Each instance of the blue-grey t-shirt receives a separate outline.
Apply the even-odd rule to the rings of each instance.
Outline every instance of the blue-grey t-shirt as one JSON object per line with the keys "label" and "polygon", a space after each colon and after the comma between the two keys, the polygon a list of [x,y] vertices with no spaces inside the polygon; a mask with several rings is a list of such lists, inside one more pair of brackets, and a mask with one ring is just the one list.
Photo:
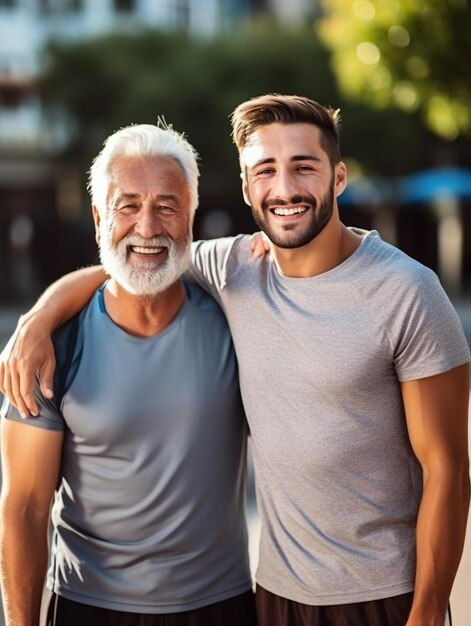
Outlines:
{"label": "blue-grey t-shirt", "polygon": [[[57,593],[77,602],[115,610],[144,613],[166,613],[184,611],[221,601],[251,588],[244,509],[245,482],[246,426],[239,393],[236,361],[226,321],[217,304],[197,287],[186,285],[187,297],[178,315],[165,330],[150,339],[130,335],[114,324],[105,311],[101,288],[80,316],[73,358],[68,369],[61,406],[40,397],[40,417],[21,422],[27,427],[64,430],[63,458],[60,483],[52,510],[54,531],[47,585]],[[64,350],[65,326],[55,334],[56,351]],[[3,416],[21,420],[13,406],[4,405]]]}

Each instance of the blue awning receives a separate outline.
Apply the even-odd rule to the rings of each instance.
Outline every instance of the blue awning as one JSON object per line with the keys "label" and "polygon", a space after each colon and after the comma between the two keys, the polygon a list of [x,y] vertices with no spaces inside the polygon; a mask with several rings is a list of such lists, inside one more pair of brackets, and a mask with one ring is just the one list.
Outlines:
{"label": "blue awning", "polygon": [[440,197],[452,197],[460,199],[471,199],[471,171],[463,168],[449,167],[427,170],[402,177],[398,181],[398,200],[402,203],[426,203],[431,201]]}

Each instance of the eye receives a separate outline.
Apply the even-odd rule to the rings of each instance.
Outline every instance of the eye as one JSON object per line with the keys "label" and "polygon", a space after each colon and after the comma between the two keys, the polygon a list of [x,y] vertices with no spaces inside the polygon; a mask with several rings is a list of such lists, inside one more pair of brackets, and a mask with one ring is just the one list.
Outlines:
{"label": "eye", "polygon": [[309,165],[302,164],[297,166],[296,171],[303,172],[310,172],[315,171],[313,167]]}
{"label": "eye", "polygon": [[265,177],[270,175],[275,172],[274,168],[263,168],[265,169],[258,170],[254,175],[254,176],[259,177]]}
{"label": "eye", "polygon": [[133,213],[140,209],[139,208],[137,204],[127,204],[122,206],[118,206],[117,211],[117,212],[121,214],[128,215]]}
{"label": "eye", "polygon": [[168,205],[160,205],[158,208],[160,212],[165,214],[170,215],[174,214],[177,210],[176,208]]}

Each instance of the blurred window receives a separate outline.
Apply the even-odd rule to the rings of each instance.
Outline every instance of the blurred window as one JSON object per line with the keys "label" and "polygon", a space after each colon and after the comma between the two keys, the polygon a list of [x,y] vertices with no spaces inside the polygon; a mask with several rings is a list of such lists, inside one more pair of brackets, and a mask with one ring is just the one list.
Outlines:
{"label": "blurred window", "polygon": [[21,105],[23,98],[23,91],[19,89],[14,85],[13,86],[2,84],[1,79],[0,80],[0,111],[3,106],[6,109],[17,109]]}
{"label": "blurred window", "polygon": [[39,9],[40,13],[45,14],[50,13],[52,9],[51,4],[51,0],[39,0]]}
{"label": "blurred window", "polygon": [[189,0],[176,0],[174,4],[175,22],[178,28],[188,29],[190,22],[190,5]]}
{"label": "blurred window", "polygon": [[122,12],[126,12],[130,13],[135,11],[136,5],[136,0],[114,0],[114,6],[116,11]]}
{"label": "blurred window", "polygon": [[20,64],[16,69],[13,63],[11,66],[0,66],[0,106],[9,109],[14,109],[20,106],[29,96],[34,91],[35,87],[34,82],[27,76],[22,73]]}
{"label": "blurred window", "polygon": [[79,12],[83,7],[83,0],[39,0],[39,8],[40,12],[44,15],[58,13]]}

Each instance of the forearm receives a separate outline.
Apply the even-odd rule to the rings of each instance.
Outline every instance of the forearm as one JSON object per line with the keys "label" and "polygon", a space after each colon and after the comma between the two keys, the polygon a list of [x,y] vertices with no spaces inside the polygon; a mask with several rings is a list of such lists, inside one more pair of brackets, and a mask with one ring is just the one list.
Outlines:
{"label": "forearm", "polygon": [[426,477],[417,524],[417,557],[414,599],[410,616],[406,626],[443,626],[452,586],[461,557],[463,548],[470,497],[469,469],[464,463],[452,471],[438,468]]}
{"label": "forearm", "polygon": [[87,268],[83,268],[62,277],[49,286],[30,310],[20,318],[19,328],[29,324],[34,319],[39,317],[44,331],[50,333],[77,314],[87,303],[97,289],[107,277],[100,265]]}
{"label": "forearm", "polygon": [[0,547],[1,581],[5,622],[5,626],[38,626],[42,591],[47,565],[47,515],[28,508],[22,508],[9,506],[8,502],[2,502],[0,524]]}

